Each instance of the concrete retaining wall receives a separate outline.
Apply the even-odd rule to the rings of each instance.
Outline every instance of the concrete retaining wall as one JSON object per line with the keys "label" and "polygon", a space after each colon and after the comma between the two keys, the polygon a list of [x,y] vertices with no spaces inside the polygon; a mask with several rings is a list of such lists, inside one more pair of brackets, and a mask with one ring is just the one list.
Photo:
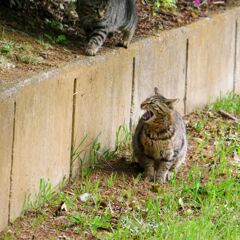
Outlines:
{"label": "concrete retaining wall", "polygon": [[116,131],[119,125],[125,124],[132,125],[140,116],[139,105],[145,98],[153,94],[153,89],[156,85],[165,96],[173,98],[179,98],[178,110],[183,113],[189,112],[196,108],[201,107],[229,91],[240,92],[240,9],[235,9],[209,19],[204,19],[188,26],[161,33],[157,36],[139,40],[132,44],[128,50],[119,49],[93,57],[84,57],[59,69],[52,70],[24,80],[16,84],[2,87],[0,95],[0,124],[1,128],[0,147],[0,230],[4,228],[9,221],[13,221],[21,212],[26,197],[31,193],[32,199],[39,188],[40,178],[49,179],[54,186],[64,177],[74,176],[79,174],[79,162],[71,162],[70,151],[71,146],[76,146],[86,137],[81,150],[87,149],[90,143],[100,134],[99,140],[103,146],[110,147],[114,145]]}

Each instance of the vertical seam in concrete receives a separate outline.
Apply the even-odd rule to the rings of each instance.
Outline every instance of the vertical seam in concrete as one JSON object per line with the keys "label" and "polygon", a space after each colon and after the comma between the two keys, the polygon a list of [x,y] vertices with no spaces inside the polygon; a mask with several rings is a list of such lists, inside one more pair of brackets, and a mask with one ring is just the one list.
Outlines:
{"label": "vertical seam in concrete", "polygon": [[134,101],[135,85],[135,74],[136,66],[135,61],[136,63],[136,58],[134,57],[133,56],[132,72],[132,82],[131,95],[131,99],[130,114],[130,118],[129,127],[130,131],[132,130],[133,120],[133,115],[134,105]]}
{"label": "vertical seam in concrete", "polygon": [[[77,80],[75,77],[74,81],[73,90],[73,95],[72,104],[73,102],[72,109],[72,128],[71,143],[71,151],[72,149],[73,149],[74,141],[75,125],[75,120],[76,104],[76,97],[77,91],[76,93],[77,84]],[[71,157],[72,150],[70,154],[70,180],[72,177],[72,167],[73,166],[72,155]]]}
{"label": "vertical seam in concrete", "polygon": [[10,216],[11,206],[12,190],[12,185],[13,177],[12,179],[13,170],[14,154],[15,137],[15,126],[16,110],[16,101],[14,101],[14,105],[13,122],[13,133],[12,138],[11,155],[11,160],[10,177],[10,186],[9,190],[8,209],[8,224],[10,224]]}
{"label": "vertical seam in concrete", "polygon": [[234,51],[234,67],[233,72],[234,70],[233,75],[233,91],[235,94],[236,83],[236,79],[237,63],[237,59],[238,43],[237,45],[238,41],[238,19],[237,17],[235,24],[235,36]]}
{"label": "vertical seam in concrete", "polygon": [[189,55],[189,39],[187,39],[186,42],[186,52],[185,67],[185,85],[184,100],[183,98],[184,104],[184,114],[186,114],[187,110],[187,101],[188,85],[188,71]]}

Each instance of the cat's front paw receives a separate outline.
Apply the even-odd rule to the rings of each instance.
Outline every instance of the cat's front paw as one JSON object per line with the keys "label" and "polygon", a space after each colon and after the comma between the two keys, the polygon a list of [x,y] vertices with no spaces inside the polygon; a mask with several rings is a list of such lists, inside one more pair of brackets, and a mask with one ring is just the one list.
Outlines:
{"label": "cat's front paw", "polygon": [[166,183],[166,179],[167,180],[165,175],[163,176],[158,176],[156,179],[156,181],[157,183],[162,185],[162,184]]}
{"label": "cat's front paw", "polygon": [[95,56],[97,52],[97,50],[92,48],[88,48],[85,50],[85,54],[88,56]]}
{"label": "cat's front paw", "polygon": [[152,174],[148,172],[144,172],[143,177],[148,180],[152,182],[154,182],[155,179],[154,174]]}
{"label": "cat's front paw", "polygon": [[166,179],[168,180],[168,181],[172,179],[174,176],[174,172],[170,171],[167,173]]}
{"label": "cat's front paw", "polygon": [[122,46],[127,49],[128,48],[130,44],[129,41],[123,41]]}
{"label": "cat's front paw", "polygon": [[98,51],[99,47],[100,46],[98,46],[94,43],[93,42],[89,42],[85,51],[86,55],[91,56],[95,56]]}
{"label": "cat's front paw", "polygon": [[117,44],[117,47],[121,47],[127,49],[128,48],[128,44],[125,42],[121,42]]}

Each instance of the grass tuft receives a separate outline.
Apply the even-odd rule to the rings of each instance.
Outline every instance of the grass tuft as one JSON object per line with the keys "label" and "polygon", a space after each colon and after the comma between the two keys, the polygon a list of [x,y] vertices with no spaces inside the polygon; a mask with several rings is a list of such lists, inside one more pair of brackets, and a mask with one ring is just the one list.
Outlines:
{"label": "grass tuft", "polygon": [[232,94],[234,93],[230,93],[224,97],[218,99],[215,103],[210,106],[210,110],[211,109],[215,111],[224,110],[231,113],[236,114],[240,114],[240,95]]}

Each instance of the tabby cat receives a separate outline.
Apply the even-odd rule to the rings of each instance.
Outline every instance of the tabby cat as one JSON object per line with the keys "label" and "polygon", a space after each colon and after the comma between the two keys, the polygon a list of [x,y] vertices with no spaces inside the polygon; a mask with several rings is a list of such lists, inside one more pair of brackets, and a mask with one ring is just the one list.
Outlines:
{"label": "tabby cat", "polygon": [[123,42],[121,45],[126,48],[128,47],[134,34],[136,28],[137,22],[137,18],[135,0],[77,0],[77,12],[79,16],[80,23],[86,34],[88,39],[88,42],[86,50],[86,54],[91,56],[95,55],[106,39],[108,35],[110,35],[114,32],[120,30],[123,34]]}
{"label": "tabby cat", "polygon": [[185,157],[187,152],[187,141],[185,125],[181,116],[178,112],[174,110],[174,103],[178,101],[178,99],[168,99],[159,94],[157,88],[154,88],[155,95],[146,99],[141,105],[141,109],[145,110],[145,112],[139,121],[133,138],[133,149],[135,158],[144,169],[144,175],[151,180],[154,180],[161,184],[163,184],[173,176],[173,173],[178,171],[181,164],[185,161]]}

